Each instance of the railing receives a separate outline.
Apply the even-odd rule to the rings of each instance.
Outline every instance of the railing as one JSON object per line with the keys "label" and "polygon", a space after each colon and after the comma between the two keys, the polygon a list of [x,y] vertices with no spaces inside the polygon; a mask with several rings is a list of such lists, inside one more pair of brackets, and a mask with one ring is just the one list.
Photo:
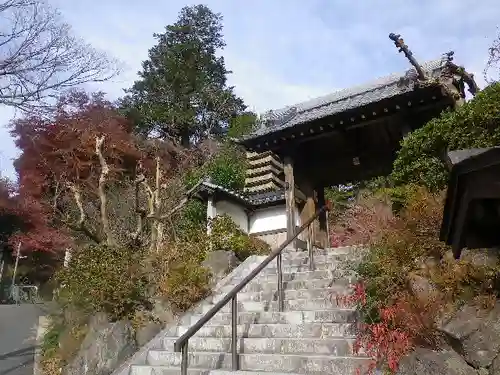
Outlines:
{"label": "railing", "polygon": [[38,287],[34,285],[21,285],[13,284],[10,289],[10,298],[13,302],[17,304],[26,303],[31,303],[35,304],[39,302],[39,298]]}
{"label": "railing", "polygon": [[268,257],[251,272],[236,286],[229,292],[190,328],[175,342],[174,349],[177,352],[182,352],[181,357],[181,375],[187,375],[188,367],[188,340],[231,300],[232,331],[231,338],[232,370],[237,372],[239,365],[238,360],[237,337],[237,316],[237,294],[263,270],[272,260],[277,259],[278,286],[278,304],[280,313],[284,308],[284,299],[281,254],[284,249],[291,243],[307,228],[309,229],[308,244],[309,266],[312,271],[313,267],[313,255],[312,230],[311,224],[324,212],[329,210],[328,206],[324,205],[309,219],[290,237],[280,246],[271,252]]}

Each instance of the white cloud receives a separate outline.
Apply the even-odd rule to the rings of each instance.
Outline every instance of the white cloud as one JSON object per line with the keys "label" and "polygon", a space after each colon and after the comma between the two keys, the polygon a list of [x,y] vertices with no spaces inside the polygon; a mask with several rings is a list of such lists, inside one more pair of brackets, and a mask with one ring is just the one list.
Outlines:
{"label": "white cloud", "polygon": [[[224,54],[228,68],[234,72],[229,79],[230,84],[236,86],[236,91],[250,107],[259,111],[291,104],[343,88],[364,82],[395,71],[402,71],[408,68],[408,63],[387,37],[390,32],[400,32],[418,60],[432,59],[450,50],[455,50],[456,62],[475,73],[479,83],[483,84],[482,73],[487,57],[487,48],[496,34],[500,16],[500,3],[496,0],[442,0],[438,1],[422,0],[405,1],[393,0],[356,2],[345,0],[279,0],[273,1],[261,0],[245,3],[228,0],[210,0],[205,2],[214,10],[224,15],[224,32],[227,45]],[[153,33],[163,31],[164,26],[174,21],[185,2],[180,0],[158,2],[154,0],[88,0],[84,2],[61,0],[52,0],[80,36],[96,47],[105,50],[126,64],[123,74],[112,82],[91,86],[109,93],[114,99],[122,94],[122,89],[131,85],[148,50],[154,43]],[[15,148],[3,129],[0,133],[2,155],[0,160],[4,174],[13,175],[9,159],[16,156]],[[5,124],[12,114],[8,111],[1,111],[0,120]]]}

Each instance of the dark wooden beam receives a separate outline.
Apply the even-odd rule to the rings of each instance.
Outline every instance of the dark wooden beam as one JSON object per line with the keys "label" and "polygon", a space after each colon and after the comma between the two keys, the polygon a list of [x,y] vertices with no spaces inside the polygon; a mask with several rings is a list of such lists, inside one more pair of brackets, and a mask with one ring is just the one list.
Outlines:
{"label": "dark wooden beam", "polygon": [[[306,197],[305,203],[302,208],[300,215],[301,223],[303,223],[310,219],[314,215],[316,207],[314,197],[314,189],[310,177],[306,177],[308,178],[304,178],[301,184],[301,188],[304,193]],[[315,236],[316,232],[316,223],[313,222],[310,227],[305,233],[305,240],[310,242],[310,244],[315,245],[316,240]]]}
{"label": "dark wooden beam", "polygon": [[[327,212],[323,212],[318,219],[319,228],[317,236],[321,247],[325,248],[329,247],[329,239],[327,221]],[[318,200],[318,208],[324,206],[326,203],[324,187],[318,187],[316,189]]]}
{"label": "dark wooden beam", "polygon": [[[432,102],[428,100],[421,103],[419,99],[415,101],[415,105],[407,105],[413,101],[403,100],[399,103],[383,110],[373,111],[379,114],[375,116],[361,115],[359,114],[354,117],[346,117],[342,120],[324,120],[318,121],[316,125],[308,124],[301,126],[300,129],[290,129],[286,134],[280,134],[277,142],[269,140],[264,142],[265,149],[269,148],[278,153],[285,148],[293,148],[297,145],[308,142],[326,138],[333,136],[343,130],[345,131],[372,126],[377,126],[377,122],[381,124],[393,121],[393,119],[408,115],[417,116],[420,114],[441,106],[435,101]],[[262,145],[259,144],[255,146],[262,149]],[[446,103],[443,101],[443,110]],[[305,126],[313,128],[304,128]]]}
{"label": "dark wooden beam", "polygon": [[294,233],[296,224],[295,219],[295,185],[294,170],[293,161],[292,157],[287,155],[284,158],[285,190],[286,211],[287,225],[287,238],[291,238]]}

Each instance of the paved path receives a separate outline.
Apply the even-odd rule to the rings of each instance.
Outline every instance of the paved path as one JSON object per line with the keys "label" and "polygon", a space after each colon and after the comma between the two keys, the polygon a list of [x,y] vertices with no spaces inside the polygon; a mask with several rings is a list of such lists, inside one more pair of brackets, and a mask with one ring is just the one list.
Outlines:
{"label": "paved path", "polygon": [[38,322],[38,317],[44,314],[43,309],[39,306],[31,304],[25,304],[21,305],[0,305],[0,375],[33,375],[34,354],[36,343],[36,333]]}

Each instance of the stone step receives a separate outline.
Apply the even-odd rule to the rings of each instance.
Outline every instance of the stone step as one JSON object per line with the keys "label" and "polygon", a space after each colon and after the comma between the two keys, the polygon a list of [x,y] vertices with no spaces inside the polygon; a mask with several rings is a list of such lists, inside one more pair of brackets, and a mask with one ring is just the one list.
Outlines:
{"label": "stone step", "polygon": [[[330,299],[338,295],[342,295],[351,294],[352,289],[348,287],[340,285],[333,285],[329,288],[309,289],[305,289],[285,290],[285,301],[297,299],[319,299],[317,298]],[[239,302],[248,301],[276,301],[278,297],[277,291],[265,292],[240,292],[237,297]],[[217,294],[212,297],[212,303],[214,304],[224,298],[226,294]]]}
{"label": "stone step", "polygon": [[[363,248],[358,246],[342,246],[344,247],[327,248],[325,249],[314,247],[314,253],[317,254],[346,254],[357,253],[363,250]],[[295,249],[293,246],[289,246],[282,251],[287,254],[292,253],[306,253],[309,251],[300,249]]]}
{"label": "stone step", "polygon": [[[326,254],[324,255],[314,255],[313,261],[314,265],[322,264],[327,263],[327,264],[346,265],[359,262],[362,259],[361,256],[346,255],[332,254]],[[288,266],[309,265],[309,258],[308,254],[296,253],[298,254],[286,255],[288,256],[282,255],[282,266]],[[269,265],[273,264],[271,263],[277,264],[277,259],[270,261]]]}
{"label": "stone step", "polygon": [[[263,324],[237,325],[237,331],[238,337],[250,337],[257,338],[261,337],[265,338],[269,337],[282,338],[315,338],[354,337],[356,332],[356,324],[352,323],[304,323],[300,324]],[[223,337],[227,338],[231,337],[232,329],[231,325],[208,325],[201,328],[193,337]],[[179,337],[187,331],[191,326],[182,326],[170,327],[166,333],[167,336],[174,337]]]}
{"label": "stone step", "polygon": [[[301,262],[296,262],[296,264],[291,264],[287,262],[282,262],[282,268],[283,272],[299,272],[310,271],[308,262],[304,264],[301,260]],[[331,263],[315,263],[315,266],[313,270],[329,270],[343,268],[347,263],[343,261],[335,261]],[[273,261],[266,266],[262,272],[265,273],[276,273],[277,267],[277,261]]]}
{"label": "stone step", "polygon": [[[304,271],[292,272],[286,271],[282,271],[283,281],[300,280],[328,279],[331,279],[337,275],[348,272],[350,271],[330,270],[315,270],[311,271],[308,270]],[[273,272],[265,272],[263,269],[262,273],[258,274],[255,279],[260,282],[264,282],[273,281],[277,279],[277,269]]]}
{"label": "stone step", "polygon": [[297,375],[299,374],[291,373],[274,372],[258,371],[242,371],[222,370],[212,370],[212,372],[210,372],[210,375]]}
{"label": "stone step", "polygon": [[[338,247],[340,248],[320,249],[316,249],[312,252],[314,257],[321,256],[362,256],[365,250],[361,248],[349,247]],[[282,253],[282,257],[285,258],[303,257],[309,255],[309,252],[306,250],[284,249]]]}
{"label": "stone step", "polygon": [[[305,310],[309,311],[314,310],[327,310],[332,308],[345,307],[344,305],[338,305],[336,298],[331,298],[305,299],[284,300],[284,311],[301,311]],[[244,312],[278,311],[278,301],[238,301],[238,311]],[[207,313],[215,304],[204,304],[193,311],[203,314]],[[231,303],[227,303],[220,311],[227,312],[231,312]]]}
{"label": "stone step", "polygon": [[[188,371],[188,375],[300,375],[298,374],[277,372],[255,371],[245,371],[219,370],[202,369],[190,368]],[[130,375],[179,375],[180,371],[179,367],[148,366],[147,366],[132,366],[131,370]]]}
{"label": "stone step", "polygon": [[[342,309],[338,308],[329,310],[307,311],[263,312],[242,312],[238,313],[238,324],[292,324],[315,323],[354,323],[356,319],[356,313],[354,309]],[[218,312],[206,325],[227,325],[231,324],[231,313]],[[196,314],[181,319],[180,325],[193,325],[204,315]]]}
{"label": "stone step", "polygon": [[[248,354],[254,353],[275,354],[307,354],[343,356],[349,356],[354,355],[353,350],[354,339],[338,338],[241,338],[237,340],[238,352]],[[194,337],[189,340],[189,350],[196,352],[220,352],[227,353],[231,352],[231,338]],[[174,345],[177,338],[163,338],[163,350],[169,352],[174,352]]]}
{"label": "stone step", "polygon": [[[239,369],[244,370],[274,372],[283,372],[288,373],[293,372],[313,375],[336,374],[343,375],[352,374],[359,367],[363,367],[370,364],[366,357],[338,357],[322,355],[278,354],[246,353],[244,354],[239,354]],[[205,369],[209,368],[218,369],[230,369],[232,365],[232,360],[231,353],[207,352],[190,352],[188,355],[188,363],[190,368],[198,368]],[[163,351],[152,350],[148,353],[147,364],[155,367],[153,372],[148,373],[153,375],[163,374],[158,366],[165,366],[168,368],[181,366],[181,353],[174,353]]]}
{"label": "stone step", "polygon": [[[180,375],[180,367],[156,366],[132,365],[130,369],[129,375]],[[215,370],[195,368],[188,368],[187,375],[213,375]],[[227,372],[226,374],[231,374],[231,372]]]}
{"label": "stone step", "polygon": [[[357,277],[353,275],[351,276],[344,276],[340,275],[337,277],[333,277],[330,279],[302,280],[292,280],[283,282],[283,286],[284,290],[313,289],[331,288],[334,285],[348,287],[353,285],[357,281]],[[277,280],[269,281],[263,281],[256,279],[254,279],[241,290],[240,293],[253,292],[273,292],[277,290]],[[227,285],[223,286],[218,292],[222,294],[227,294],[232,290],[236,284]]]}
{"label": "stone step", "polygon": [[[326,262],[317,262],[315,258],[313,270],[350,270],[354,269],[360,262],[360,260],[347,259],[341,260],[333,260]],[[309,271],[309,262],[307,257],[303,259],[282,260],[282,268],[283,272],[300,272]],[[263,273],[276,273],[277,265],[277,261],[273,260],[264,268]]]}

